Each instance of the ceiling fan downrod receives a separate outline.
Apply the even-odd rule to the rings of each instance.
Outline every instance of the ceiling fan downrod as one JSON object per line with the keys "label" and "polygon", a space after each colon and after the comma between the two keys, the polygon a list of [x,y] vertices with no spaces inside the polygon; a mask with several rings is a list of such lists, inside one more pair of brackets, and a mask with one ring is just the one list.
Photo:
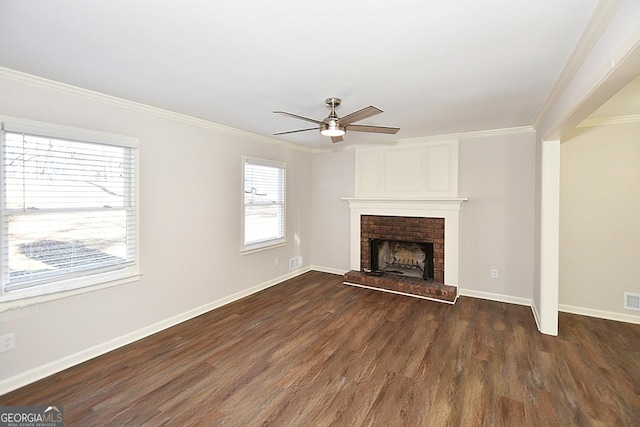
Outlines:
{"label": "ceiling fan downrod", "polygon": [[336,110],[340,107],[341,103],[341,98],[331,97],[325,100],[325,104],[327,108],[331,110],[331,115],[336,115],[335,110]]}

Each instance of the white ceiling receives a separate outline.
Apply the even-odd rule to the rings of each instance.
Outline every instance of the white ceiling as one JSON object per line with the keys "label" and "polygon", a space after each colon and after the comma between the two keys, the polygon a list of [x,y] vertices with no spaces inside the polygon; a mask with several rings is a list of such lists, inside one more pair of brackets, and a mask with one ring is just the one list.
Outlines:
{"label": "white ceiling", "polygon": [[[179,1],[155,0],[0,0],[0,66],[199,118],[262,135],[308,127],[309,123],[271,113],[277,109],[322,120],[327,114],[323,99],[334,95],[343,99],[340,116],[373,104],[386,112],[358,123],[401,127],[397,136],[350,132],[345,137],[345,143],[372,142],[532,125],[593,12],[598,0],[546,0],[524,1],[502,0],[403,0],[392,2],[353,0],[328,0],[313,3],[296,0],[258,0],[236,1],[197,0]],[[282,140],[311,147],[331,146],[330,140],[312,131],[276,137]]]}

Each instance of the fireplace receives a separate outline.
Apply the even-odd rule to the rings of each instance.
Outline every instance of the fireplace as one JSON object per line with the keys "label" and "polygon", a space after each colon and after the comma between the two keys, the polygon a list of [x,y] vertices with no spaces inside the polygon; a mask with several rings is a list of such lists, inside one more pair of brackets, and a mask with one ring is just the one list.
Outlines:
{"label": "fireplace", "polygon": [[425,242],[414,242],[380,239],[370,239],[370,260],[371,270],[376,273],[386,273],[409,277],[421,278],[425,280],[433,279],[434,270],[433,265],[433,243]]}
{"label": "fireplace", "polygon": [[[351,235],[350,239],[351,251],[351,270],[344,275],[344,284],[398,294],[444,302],[453,304],[457,300],[459,237],[459,221],[460,205],[468,199],[455,197],[393,198],[370,197],[343,198],[349,203],[351,214]],[[371,259],[372,248],[374,240],[393,242],[401,242],[405,247],[400,249],[400,255],[410,252],[412,261],[395,262],[395,266],[401,268],[387,268],[405,273],[399,274],[387,271],[375,273],[370,270],[380,270],[380,251],[378,247],[377,267]],[[425,258],[426,281],[424,275],[413,271],[411,277],[406,270],[421,270],[420,256],[415,245],[419,247]],[[432,259],[433,273],[428,263]],[[420,268],[414,267],[417,261]],[[398,259],[404,258],[395,254]]]}

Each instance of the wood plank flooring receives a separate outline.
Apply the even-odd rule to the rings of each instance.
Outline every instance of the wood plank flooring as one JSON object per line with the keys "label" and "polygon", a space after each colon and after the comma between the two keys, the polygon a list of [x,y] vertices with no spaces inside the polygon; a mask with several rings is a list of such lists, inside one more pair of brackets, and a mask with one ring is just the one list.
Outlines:
{"label": "wood plank flooring", "polygon": [[0,405],[64,405],[65,426],[188,426],[402,426],[640,426],[640,326],[561,313],[559,338],[538,334],[530,308],[463,297],[451,305],[342,285],[342,276],[312,272],[303,275],[0,397]]}

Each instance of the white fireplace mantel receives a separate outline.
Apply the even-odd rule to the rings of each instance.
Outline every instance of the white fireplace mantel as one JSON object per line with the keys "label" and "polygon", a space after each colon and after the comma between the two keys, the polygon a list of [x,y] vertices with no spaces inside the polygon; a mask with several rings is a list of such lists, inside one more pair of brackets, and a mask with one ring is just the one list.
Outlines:
{"label": "white fireplace mantel", "polygon": [[349,203],[351,213],[350,218],[350,268],[357,271],[361,270],[360,259],[361,240],[360,235],[360,221],[362,215],[374,215],[439,218],[445,218],[444,279],[446,285],[458,286],[459,254],[460,241],[459,220],[461,204],[469,198],[459,197],[421,197],[401,198],[381,197],[377,198],[367,197],[345,197],[342,199]]}
{"label": "white fireplace mantel", "polygon": [[459,211],[462,203],[469,200],[468,198],[458,197],[414,197],[408,198],[404,197],[400,198],[384,197],[344,197],[341,199],[348,202],[351,208],[355,206],[367,206],[376,205],[380,207],[388,207],[409,206],[420,209],[455,210]]}

